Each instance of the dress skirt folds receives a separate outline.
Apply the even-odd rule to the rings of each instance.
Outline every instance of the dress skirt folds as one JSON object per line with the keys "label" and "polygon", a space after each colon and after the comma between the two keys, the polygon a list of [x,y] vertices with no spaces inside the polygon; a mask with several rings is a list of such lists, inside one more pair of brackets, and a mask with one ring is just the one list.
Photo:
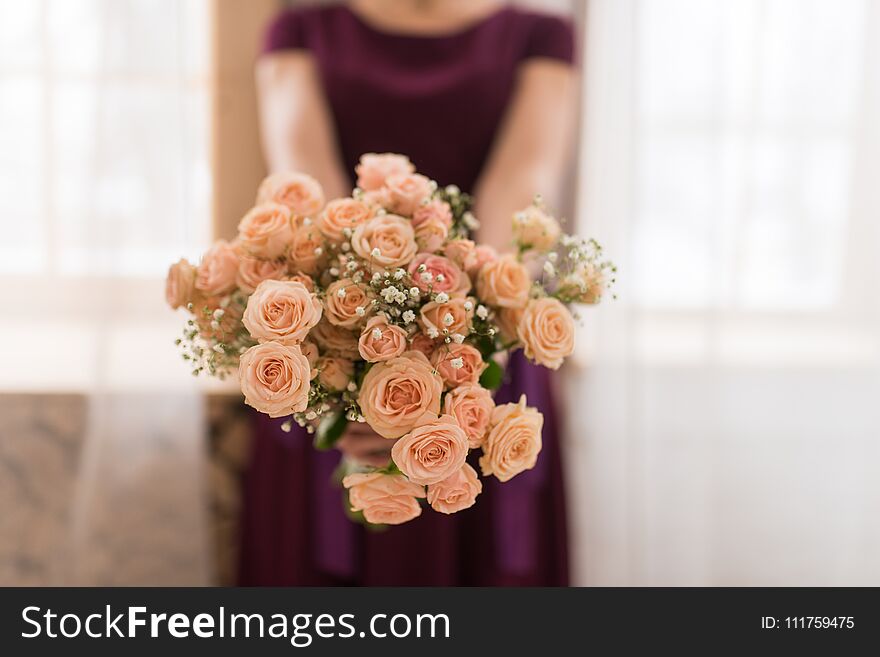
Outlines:
{"label": "dress skirt folds", "polygon": [[[474,507],[448,517],[427,508],[417,520],[378,532],[349,521],[342,506],[342,489],[332,476],[340,458],[337,451],[317,452],[311,446],[311,437],[295,427],[292,433],[281,432],[280,421],[253,412],[253,452],[244,490],[240,584],[249,585],[564,585],[568,584],[565,509],[557,424],[549,370],[529,365],[517,351],[509,363],[506,382],[495,398],[500,403],[517,401],[522,393],[544,414],[543,449],[536,467],[501,485],[494,477],[483,479],[483,491]],[[396,152],[408,155],[419,171],[445,185],[454,184],[470,192],[478,180],[514,92],[521,65],[535,58],[570,66],[574,58],[571,24],[560,18],[505,7],[466,29],[443,36],[419,36],[387,32],[373,27],[342,4],[284,10],[268,27],[263,53],[297,50],[311,54],[331,113],[341,159],[347,171],[352,172],[362,152]]]}

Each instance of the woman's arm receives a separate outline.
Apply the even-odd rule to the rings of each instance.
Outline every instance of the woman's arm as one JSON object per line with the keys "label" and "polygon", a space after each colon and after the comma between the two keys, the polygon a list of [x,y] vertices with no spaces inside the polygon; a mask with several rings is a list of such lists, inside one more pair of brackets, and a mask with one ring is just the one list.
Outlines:
{"label": "woman's arm", "polygon": [[479,243],[487,243],[504,252],[511,249],[511,218],[514,212],[528,206],[536,193],[541,193],[552,206],[558,199],[560,183],[572,153],[575,111],[576,74],[574,68],[565,63],[547,59],[534,59],[523,64],[513,98],[484,171],[474,190],[476,202],[474,212],[482,224],[476,235]]}
{"label": "woman's arm", "polygon": [[300,171],[310,174],[321,183],[328,200],[350,194],[348,181],[339,158],[328,105],[319,81],[318,74],[312,55],[305,51],[291,50],[263,55],[257,63],[256,71],[261,135],[264,153],[270,171]]}

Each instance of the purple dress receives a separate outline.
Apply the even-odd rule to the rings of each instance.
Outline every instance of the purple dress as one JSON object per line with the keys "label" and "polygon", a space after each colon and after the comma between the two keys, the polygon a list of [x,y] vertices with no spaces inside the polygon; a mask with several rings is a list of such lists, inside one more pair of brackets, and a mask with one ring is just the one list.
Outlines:
{"label": "purple dress", "polygon": [[[510,361],[505,383],[495,396],[498,403],[516,401],[522,393],[544,414],[543,449],[536,467],[502,484],[494,478],[483,478],[483,491],[474,507],[449,516],[427,509],[411,523],[378,531],[350,522],[343,509],[341,488],[331,478],[340,456],[336,451],[316,452],[306,432],[282,433],[279,421],[254,413],[254,440],[251,464],[245,480],[240,577],[241,585],[528,585],[557,586],[568,585],[567,530],[557,422],[549,371],[527,363],[518,351]],[[519,64],[530,58],[542,57],[573,62],[573,39],[570,24],[559,18],[505,7],[465,30],[442,36],[417,36],[391,33],[372,27],[343,5],[283,11],[269,26],[264,52],[304,48],[314,56],[332,113],[341,157],[351,173],[362,152],[407,153],[419,171],[445,185],[452,183],[471,191],[484,164],[513,91]]]}

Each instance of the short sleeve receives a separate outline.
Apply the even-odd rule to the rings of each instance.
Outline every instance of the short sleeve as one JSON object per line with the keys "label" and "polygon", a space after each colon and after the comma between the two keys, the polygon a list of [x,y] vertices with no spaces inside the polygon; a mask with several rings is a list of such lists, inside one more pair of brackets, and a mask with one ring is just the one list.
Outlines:
{"label": "short sleeve", "polygon": [[261,50],[262,54],[285,50],[308,48],[305,37],[306,31],[304,24],[304,18],[301,13],[293,10],[285,10],[278,14],[269,24],[265,31]]}
{"label": "short sleeve", "polygon": [[542,15],[536,15],[528,37],[526,48],[525,58],[551,58],[570,64],[574,63],[575,52],[574,33],[571,21],[560,16]]}

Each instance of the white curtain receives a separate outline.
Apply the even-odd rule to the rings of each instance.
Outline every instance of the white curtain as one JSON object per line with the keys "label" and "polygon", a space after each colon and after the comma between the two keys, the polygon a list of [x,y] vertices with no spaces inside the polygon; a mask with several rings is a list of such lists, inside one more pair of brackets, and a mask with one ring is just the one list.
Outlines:
{"label": "white curtain", "polygon": [[[17,528],[3,526],[3,577],[8,583],[83,584],[198,584],[207,582],[209,569],[202,487],[203,413],[199,394],[173,344],[184,321],[163,305],[163,278],[168,264],[184,255],[194,260],[209,237],[209,0],[1,0],[0,7],[0,195],[3,205],[0,268],[6,298],[0,321],[0,391],[26,392],[38,399],[36,416],[19,419],[17,431],[2,432],[4,465],[15,462],[17,477],[6,479],[0,504],[26,520]],[[62,439],[57,416],[58,393],[86,394],[85,428]],[[43,453],[30,448],[38,438],[46,447]],[[62,501],[54,491],[69,491]],[[55,562],[42,564],[36,554]]]}
{"label": "white curtain", "polygon": [[587,312],[578,368],[569,374],[569,459],[576,581],[583,585],[880,585],[880,480],[875,473],[880,453],[880,263],[880,185],[880,3],[875,0],[589,0],[585,43],[584,134],[581,163],[580,230],[596,235],[620,265],[619,299]]}

